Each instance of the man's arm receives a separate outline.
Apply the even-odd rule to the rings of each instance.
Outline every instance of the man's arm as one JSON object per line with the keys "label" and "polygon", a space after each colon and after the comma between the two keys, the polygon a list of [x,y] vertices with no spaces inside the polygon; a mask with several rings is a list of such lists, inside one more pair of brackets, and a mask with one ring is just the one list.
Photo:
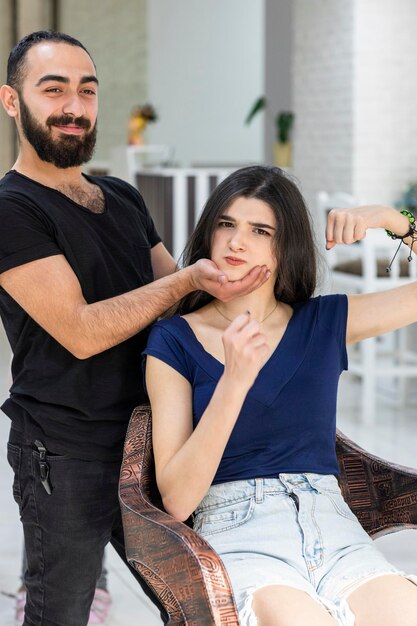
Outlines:
{"label": "man's arm", "polygon": [[90,304],[85,301],[78,279],[63,255],[55,255],[27,263],[3,272],[0,276],[0,285],[40,326],[77,358],[84,359],[104,351],[129,338],[147,326],[186,294],[198,289],[204,290],[223,300],[228,300],[256,289],[270,276],[266,267],[256,267],[240,281],[229,282],[211,261],[201,260],[194,265],[159,279],[152,283],[118,296]]}

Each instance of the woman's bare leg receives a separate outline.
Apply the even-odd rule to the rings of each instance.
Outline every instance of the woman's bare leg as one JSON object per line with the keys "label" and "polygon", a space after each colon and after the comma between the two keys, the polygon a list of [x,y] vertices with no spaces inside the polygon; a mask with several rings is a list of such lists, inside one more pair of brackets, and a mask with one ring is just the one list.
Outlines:
{"label": "woman's bare leg", "polygon": [[253,594],[253,609],[258,621],[258,626],[337,626],[337,623],[322,606],[305,592],[286,586],[273,585],[259,589]]}
{"label": "woman's bare leg", "polygon": [[365,583],[349,595],[348,603],[356,617],[355,626],[417,626],[417,586],[402,576],[396,575],[384,575]]}

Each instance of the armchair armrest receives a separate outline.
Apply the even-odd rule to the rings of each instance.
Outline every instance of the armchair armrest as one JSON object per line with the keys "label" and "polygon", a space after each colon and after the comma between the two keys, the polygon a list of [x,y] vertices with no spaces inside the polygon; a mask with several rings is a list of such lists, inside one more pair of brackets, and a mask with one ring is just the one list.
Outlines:
{"label": "armchair armrest", "polygon": [[379,536],[407,528],[417,528],[417,470],[407,467],[388,462],[364,450],[339,431],[337,431],[336,447],[340,470],[339,483],[344,497],[366,531],[372,536]]}
{"label": "armchair armrest", "polygon": [[163,511],[161,499],[156,487],[151,440],[151,414],[149,405],[137,408],[132,415],[127,434],[119,488],[119,496],[122,512],[127,557],[132,566],[139,572],[160,599],[170,617],[169,625],[206,626],[238,626],[239,622],[228,575],[220,558],[210,545],[187,525],[175,519]]}

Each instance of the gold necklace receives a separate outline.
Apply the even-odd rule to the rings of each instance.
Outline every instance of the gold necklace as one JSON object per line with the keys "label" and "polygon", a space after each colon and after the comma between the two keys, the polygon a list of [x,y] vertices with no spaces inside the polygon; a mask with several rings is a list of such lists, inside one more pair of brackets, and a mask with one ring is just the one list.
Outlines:
{"label": "gold necklace", "polygon": [[[214,307],[221,316],[227,320],[227,321],[232,322],[233,320],[226,316],[217,306],[213,300],[213,305]],[[275,306],[273,308],[259,323],[262,324],[265,320],[269,318],[277,308],[278,306],[278,301]]]}

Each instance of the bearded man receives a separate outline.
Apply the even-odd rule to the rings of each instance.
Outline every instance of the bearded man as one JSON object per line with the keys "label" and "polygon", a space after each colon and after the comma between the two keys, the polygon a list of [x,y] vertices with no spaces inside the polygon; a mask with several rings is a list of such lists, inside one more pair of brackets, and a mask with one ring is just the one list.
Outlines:
{"label": "bearded man", "polygon": [[25,626],[82,626],[86,625],[105,546],[109,541],[125,559],[117,489],[124,436],[132,409],[147,399],[142,384],[140,356],[146,340],[148,325],[180,298],[194,290],[204,290],[225,301],[256,288],[269,277],[267,268],[257,267],[240,281],[230,282],[209,259],[175,272],[175,263],[161,241],[139,191],[117,178],[85,176],[80,167],[92,157],[96,138],[98,95],[98,81],[94,61],[80,41],[61,33],[42,31],[25,36],[9,54],[7,84],[2,86],[0,94],[6,113],[16,121],[20,144],[16,163],[0,182],[0,312],[13,353],[11,390],[1,409],[12,421],[7,455],[15,474],[13,490],[23,524],[28,564],[26,578],[27,596]]}

